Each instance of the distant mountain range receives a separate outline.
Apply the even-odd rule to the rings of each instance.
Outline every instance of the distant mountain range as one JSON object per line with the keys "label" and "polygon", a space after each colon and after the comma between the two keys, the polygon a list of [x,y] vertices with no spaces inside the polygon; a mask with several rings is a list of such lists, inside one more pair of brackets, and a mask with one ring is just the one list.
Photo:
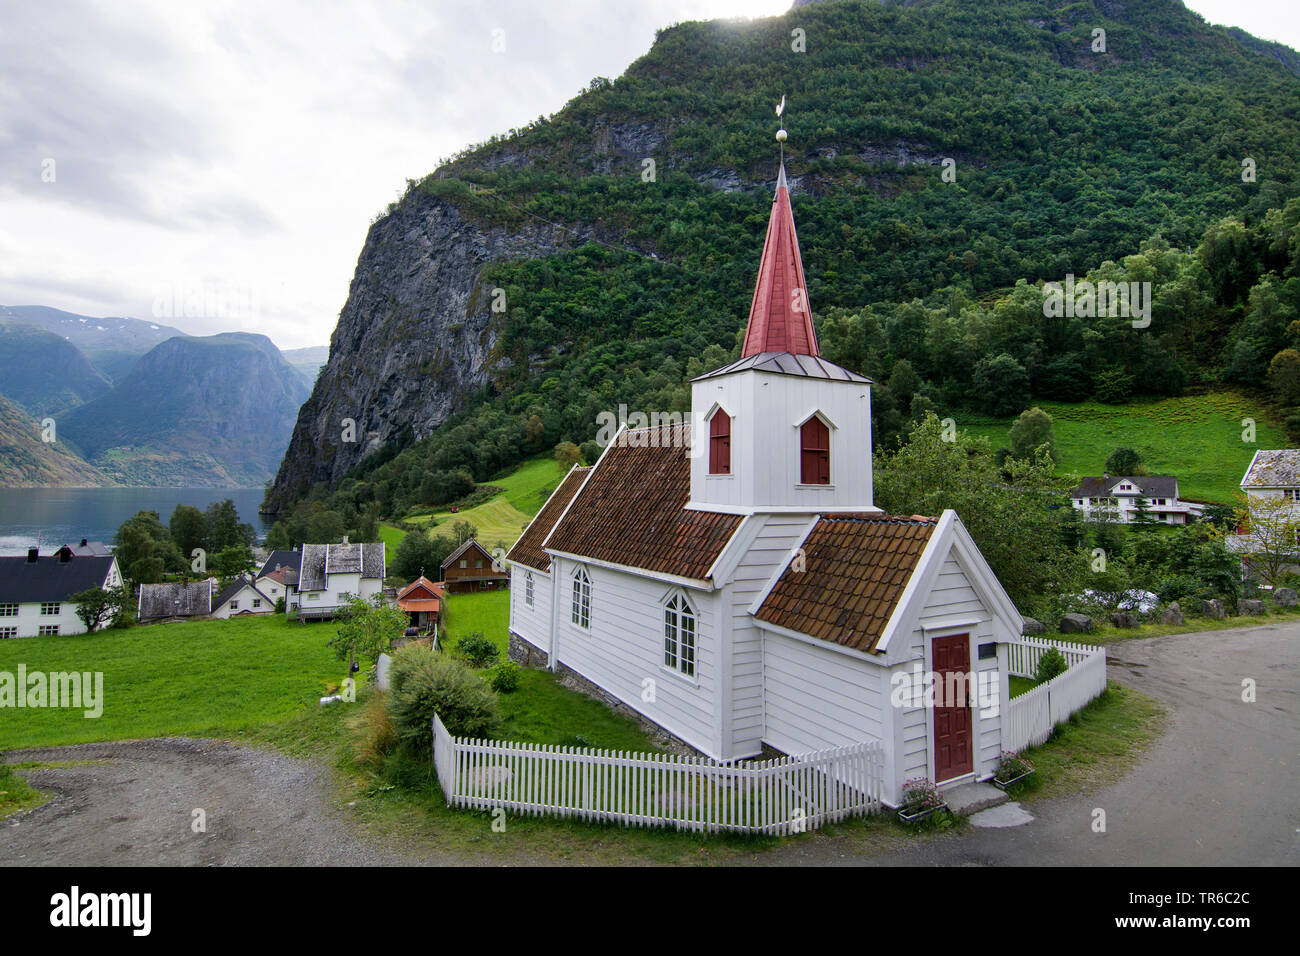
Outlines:
{"label": "distant mountain range", "polygon": [[[188,336],[173,327],[131,318],[94,318],[40,306],[0,307],[0,486],[93,486],[97,485],[255,487],[274,474],[301,404],[307,397],[327,348],[293,349],[291,363],[264,334],[226,333],[203,337]],[[53,419],[55,442],[49,439],[48,419]]]}

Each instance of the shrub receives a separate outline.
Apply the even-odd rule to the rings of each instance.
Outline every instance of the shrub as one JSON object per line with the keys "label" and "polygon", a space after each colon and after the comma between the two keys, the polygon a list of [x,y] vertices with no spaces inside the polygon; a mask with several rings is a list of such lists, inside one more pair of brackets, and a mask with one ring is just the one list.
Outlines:
{"label": "shrub", "polygon": [[500,725],[500,714],[496,696],[483,680],[458,662],[420,644],[409,644],[394,653],[390,674],[389,710],[399,737],[418,751],[427,751],[430,747],[432,717],[437,714],[449,732],[455,736],[490,737]]}
{"label": "shrub", "polygon": [[499,655],[499,650],[495,643],[489,640],[480,632],[476,631],[460,639],[457,645],[458,653],[475,667],[485,667],[496,662]]}
{"label": "shrub", "polygon": [[384,760],[399,744],[399,735],[390,709],[389,694],[383,691],[373,691],[367,697],[356,713],[348,721],[348,727],[353,733],[353,757],[358,765],[377,771],[382,765]]}
{"label": "shrub", "polygon": [[493,690],[502,693],[508,693],[514,691],[518,686],[520,678],[520,668],[515,661],[507,659],[497,664],[492,670],[490,678],[490,684]]}
{"label": "shrub", "polygon": [[1047,650],[1040,658],[1035,669],[1035,679],[1039,684],[1052,679],[1068,669],[1068,665],[1065,659],[1058,649],[1054,647]]}

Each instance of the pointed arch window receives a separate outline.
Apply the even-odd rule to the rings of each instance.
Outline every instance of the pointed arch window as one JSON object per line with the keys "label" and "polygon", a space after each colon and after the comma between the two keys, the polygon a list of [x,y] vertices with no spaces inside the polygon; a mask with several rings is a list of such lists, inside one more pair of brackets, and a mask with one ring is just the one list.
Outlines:
{"label": "pointed arch window", "polygon": [[830,444],[829,440],[830,434],[828,426],[815,414],[800,427],[801,445],[801,484],[830,484],[829,458]]}
{"label": "pointed arch window", "polygon": [[533,575],[531,571],[526,573],[525,582],[525,602],[528,607],[533,607],[535,599],[535,588]]}
{"label": "pointed arch window", "polygon": [[675,594],[664,604],[664,665],[688,677],[695,677],[697,620],[695,611],[683,594]]}
{"label": "pointed arch window", "polygon": [[585,629],[589,629],[591,612],[591,582],[584,568],[579,568],[573,576],[572,585],[571,619],[572,623]]}
{"label": "pointed arch window", "polygon": [[731,417],[722,408],[718,408],[710,420],[709,449],[709,475],[731,475]]}

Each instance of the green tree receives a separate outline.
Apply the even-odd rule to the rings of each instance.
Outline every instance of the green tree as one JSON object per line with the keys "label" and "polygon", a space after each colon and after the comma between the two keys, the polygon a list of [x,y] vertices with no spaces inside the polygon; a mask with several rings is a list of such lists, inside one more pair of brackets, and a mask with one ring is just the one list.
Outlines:
{"label": "green tree", "polygon": [[1277,353],[1270,363],[1267,375],[1267,381],[1270,388],[1274,390],[1280,400],[1288,404],[1293,404],[1300,400],[1300,351],[1288,347]]}
{"label": "green tree", "polygon": [[996,356],[980,360],[975,367],[972,382],[974,399],[986,413],[998,417],[1002,417],[1013,414],[1024,408],[1029,396],[1029,377],[1024,367],[1010,354],[1002,353]]}
{"label": "green tree", "polygon": [[194,550],[205,547],[208,525],[204,513],[195,507],[178,503],[169,520],[169,530],[173,540],[183,557],[187,559],[191,558]]}
{"label": "green tree", "polygon": [[574,442],[564,441],[555,446],[554,455],[561,469],[567,472],[572,466],[580,463],[582,459],[582,452]]}
{"label": "green tree", "polygon": [[250,545],[256,540],[256,533],[252,526],[241,522],[232,499],[211,503],[205,513],[207,527],[205,545],[208,553],[216,553],[228,547],[239,545]]}
{"label": "green tree", "polygon": [[86,627],[88,633],[94,633],[96,629],[108,623],[119,613],[125,602],[124,592],[121,587],[107,588],[93,587],[69,596],[67,603],[76,605],[76,615]]}
{"label": "green tree", "polygon": [[1032,459],[1040,448],[1044,448],[1049,458],[1055,462],[1058,458],[1054,443],[1053,424],[1052,417],[1036,406],[1021,413],[1019,417],[1010,430],[1009,435],[1011,454],[1016,459]]}
{"label": "green tree", "polygon": [[349,662],[349,673],[358,655],[375,664],[380,654],[388,651],[394,638],[402,634],[408,620],[406,614],[398,606],[389,604],[381,594],[376,594],[369,600],[354,596],[334,612],[338,625],[336,632],[328,642],[338,658]]}
{"label": "green tree", "polygon": [[1116,448],[1105,461],[1105,474],[1116,477],[1136,476],[1141,473],[1142,458],[1137,451],[1128,447],[1122,446]]}
{"label": "green tree", "polygon": [[223,585],[228,584],[236,578],[247,574],[257,566],[251,550],[245,545],[234,545],[218,551],[212,560],[212,569],[222,581]]}

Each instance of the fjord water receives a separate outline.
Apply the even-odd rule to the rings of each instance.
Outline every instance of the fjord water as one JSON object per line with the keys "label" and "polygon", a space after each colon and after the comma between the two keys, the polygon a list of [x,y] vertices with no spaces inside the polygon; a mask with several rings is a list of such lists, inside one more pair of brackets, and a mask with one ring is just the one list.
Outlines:
{"label": "fjord water", "polygon": [[61,544],[78,542],[83,538],[111,543],[117,529],[125,520],[141,510],[156,510],[165,524],[177,504],[191,505],[204,511],[210,503],[232,499],[242,520],[256,527],[261,538],[270,525],[262,521],[257,512],[264,493],[262,488],[231,489],[227,488],[0,488],[0,554],[20,553],[38,542],[42,550],[57,548]]}

